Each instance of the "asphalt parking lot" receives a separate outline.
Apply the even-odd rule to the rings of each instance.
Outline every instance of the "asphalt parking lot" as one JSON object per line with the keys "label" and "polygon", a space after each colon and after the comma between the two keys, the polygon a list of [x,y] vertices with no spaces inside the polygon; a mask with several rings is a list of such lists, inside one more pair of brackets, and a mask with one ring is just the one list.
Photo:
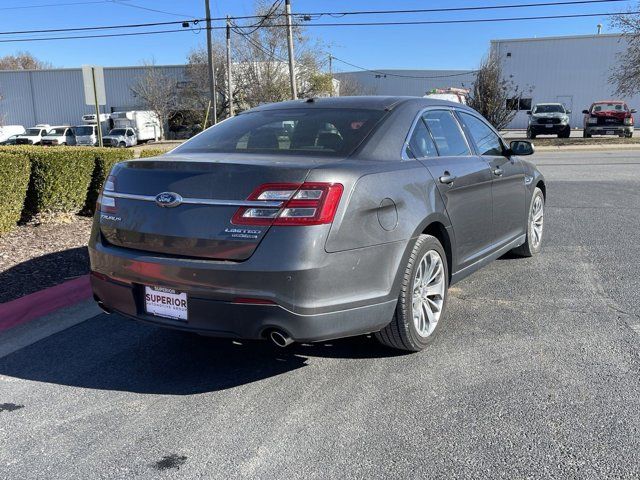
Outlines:
{"label": "asphalt parking lot", "polygon": [[541,152],[532,157],[548,179],[545,244],[541,255],[531,259],[505,257],[453,287],[445,327],[428,351],[411,355],[396,354],[363,337],[278,350],[267,343],[217,340],[143,326],[116,316],[100,315],[0,359],[0,478],[461,478],[639,478],[640,472],[640,150],[615,152]]}

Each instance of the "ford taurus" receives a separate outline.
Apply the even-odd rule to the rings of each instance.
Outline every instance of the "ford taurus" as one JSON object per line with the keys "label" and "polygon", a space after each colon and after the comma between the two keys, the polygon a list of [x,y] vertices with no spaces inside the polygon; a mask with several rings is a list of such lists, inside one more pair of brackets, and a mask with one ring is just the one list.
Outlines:
{"label": "ford taurus", "polygon": [[386,346],[417,352],[431,343],[447,310],[448,287],[510,250],[527,257],[541,251],[546,187],[542,174],[520,156],[533,154],[532,144],[522,140],[507,144],[482,116],[464,105],[426,98],[394,97],[343,97],[293,101],[262,106],[233,117],[205,131],[164,156],[117,163],[106,180],[98,203],[89,246],[94,297],[102,309],[155,325],[232,338],[270,339],[279,346],[371,333]]}

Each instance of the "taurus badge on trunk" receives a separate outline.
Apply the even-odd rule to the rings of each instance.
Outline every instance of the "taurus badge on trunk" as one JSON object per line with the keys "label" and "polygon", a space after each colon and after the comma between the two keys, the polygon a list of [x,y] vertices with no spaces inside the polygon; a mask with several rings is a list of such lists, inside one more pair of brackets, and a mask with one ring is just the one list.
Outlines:
{"label": "taurus badge on trunk", "polygon": [[183,199],[179,194],[172,192],[162,192],[155,196],[155,201],[158,206],[167,208],[170,207],[176,207],[182,203]]}

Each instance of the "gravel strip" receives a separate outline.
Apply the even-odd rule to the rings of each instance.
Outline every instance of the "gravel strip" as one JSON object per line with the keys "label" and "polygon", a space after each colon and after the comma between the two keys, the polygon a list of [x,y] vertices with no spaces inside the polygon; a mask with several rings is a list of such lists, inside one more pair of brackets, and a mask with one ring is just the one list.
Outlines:
{"label": "gravel strip", "polygon": [[86,247],[91,227],[91,218],[76,216],[50,218],[42,223],[34,222],[23,225],[0,237],[0,303],[6,302],[79,276],[89,272],[88,256]]}

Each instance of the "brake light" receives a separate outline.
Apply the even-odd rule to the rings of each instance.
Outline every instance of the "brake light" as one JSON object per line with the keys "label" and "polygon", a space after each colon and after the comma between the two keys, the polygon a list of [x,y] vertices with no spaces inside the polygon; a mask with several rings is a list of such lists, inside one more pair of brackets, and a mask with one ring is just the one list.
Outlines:
{"label": "brake light", "polygon": [[343,185],[336,183],[307,182],[302,184],[292,184],[288,183],[276,184],[265,184],[260,186],[249,196],[248,200],[261,200],[282,203],[277,207],[241,207],[232,218],[232,223],[239,225],[259,225],[263,226],[276,225],[285,225],[289,226],[329,224],[333,221],[343,190]]}
{"label": "brake light", "polygon": [[107,213],[115,213],[117,208],[116,203],[116,198],[107,194],[114,191],[115,191],[115,179],[113,176],[109,175],[104,182],[102,191],[98,197],[96,206],[96,210]]}

